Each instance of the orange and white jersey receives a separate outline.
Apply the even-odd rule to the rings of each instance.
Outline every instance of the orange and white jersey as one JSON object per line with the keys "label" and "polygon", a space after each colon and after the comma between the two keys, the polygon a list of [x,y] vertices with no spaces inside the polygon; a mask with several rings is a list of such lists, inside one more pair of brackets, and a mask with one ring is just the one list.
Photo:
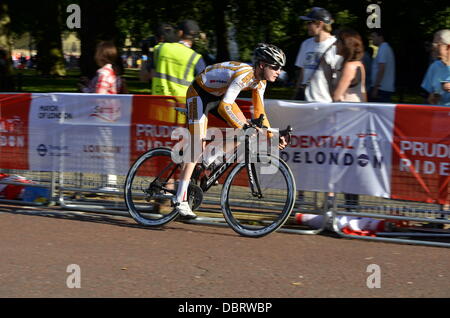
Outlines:
{"label": "orange and white jersey", "polygon": [[252,100],[254,108],[254,115],[257,119],[261,113],[265,115],[264,125],[270,128],[270,125],[265,114],[263,101],[263,97],[267,84],[265,80],[259,80],[255,78],[253,66],[239,62],[229,61],[208,66],[205,70],[196,77],[196,82],[200,88],[210,94],[221,98],[221,105],[230,107],[234,104],[236,99],[241,91],[246,90],[252,90]]}

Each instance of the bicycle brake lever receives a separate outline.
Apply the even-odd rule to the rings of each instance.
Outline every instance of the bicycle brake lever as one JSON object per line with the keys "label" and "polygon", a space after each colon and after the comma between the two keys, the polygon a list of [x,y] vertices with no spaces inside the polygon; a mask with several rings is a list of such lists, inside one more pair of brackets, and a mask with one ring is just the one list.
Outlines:
{"label": "bicycle brake lever", "polygon": [[250,125],[258,128],[264,128],[263,124],[264,118],[264,114],[260,114],[259,118],[255,119],[251,119],[250,121],[252,125]]}
{"label": "bicycle brake lever", "polygon": [[279,132],[280,136],[281,138],[281,136],[285,137],[285,139],[288,145],[290,144],[292,133],[293,130],[291,126],[289,125],[288,124],[287,128]]}

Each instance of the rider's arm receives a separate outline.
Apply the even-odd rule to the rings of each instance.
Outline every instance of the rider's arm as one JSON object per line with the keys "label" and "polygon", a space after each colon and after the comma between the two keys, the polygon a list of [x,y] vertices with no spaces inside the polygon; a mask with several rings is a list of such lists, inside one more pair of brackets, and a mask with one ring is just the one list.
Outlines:
{"label": "rider's arm", "polygon": [[[242,89],[247,88],[253,76],[253,71],[249,70],[250,71],[244,71],[234,78],[228,87],[221,102],[220,102],[218,110],[231,126],[237,128],[241,128],[246,122],[245,117],[235,102],[236,99]],[[254,118],[259,118],[260,114],[264,114],[264,118],[263,125],[269,128],[270,124],[265,113],[263,101],[263,97],[266,85],[266,81],[260,81],[257,88],[252,90],[252,100],[254,107]],[[269,132],[268,134],[270,138],[273,134]]]}
{"label": "rider's arm", "polygon": [[254,108],[254,118],[258,118],[262,114],[264,115],[264,119],[263,124],[265,127],[270,128],[270,124],[266,115],[264,107],[263,98],[266,86],[266,81],[261,81],[258,86],[258,88],[253,90],[252,93],[252,101]]}
{"label": "rider's arm", "polygon": [[223,97],[218,106],[218,110],[221,116],[225,118],[229,125],[235,128],[242,128],[246,122],[245,118],[237,105],[235,101],[242,89],[245,88],[245,84],[241,79],[249,72],[245,72],[239,74],[244,76],[238,76],[232,80],[227,89]]}

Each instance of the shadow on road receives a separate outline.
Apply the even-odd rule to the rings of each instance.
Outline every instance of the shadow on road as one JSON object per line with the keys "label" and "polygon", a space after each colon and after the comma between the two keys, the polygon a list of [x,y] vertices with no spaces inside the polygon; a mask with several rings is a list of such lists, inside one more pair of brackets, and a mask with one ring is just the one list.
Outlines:
{"label": "shadow on road", "polygon": [[[0,215],[3,213],[24,215],[28,216],[45,217],[57,219],[61,219],[75,221],[88,222],[105,224],[130,228],[136,228],[145,230],[160,231],[171,230],[191,232],[199,232],[223,236],[238,236],[230,229],[231,233],[226,233],[214,231],[213,228],[222,227],[227,227],[222,225],[213,226],[211,225],[204,225],[200,227],[194,226],[187,228],[177,226],[178,223],[187,224],[190,222],[176,221],[162,227],[156,228],[146,226],[136,223],[131,217],[111,215],[106,213],[86,212],[64,210],[60,210],[59,208],[52,209],[51,207],[40,208],[24,206],[19,207],[6,205],[0,205]],[[194,224],[198,226],[203,224]]]}

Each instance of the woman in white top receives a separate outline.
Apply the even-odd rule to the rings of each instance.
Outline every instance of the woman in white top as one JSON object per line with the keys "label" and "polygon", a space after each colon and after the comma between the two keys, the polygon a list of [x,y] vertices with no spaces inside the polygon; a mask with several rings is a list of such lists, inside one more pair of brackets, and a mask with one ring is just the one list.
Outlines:
{"label": "woman in white top", "polygon": [[[366,74],[364,64],[361,62],[364,55],[364,47],[361,36],[355,31],[351,29],[343,29],[338,33],[336,43],[337,53],[343,57],[343,65],[340,71],[341,74],[336,87],[333,93],[333,102],[367,102],[366,86],[365,82]],[[344,196],[346,205],[358,205],[358,195],[346,193]],[[329,195],[332,196],[331,192]]]}
{"label": "woman in white top", "polygon": [[361,37],[358,32],[350,29],[343,29],[338,33],[336,42],[337,50],[337,54],[341,55],[344,60],[339,80],[333,93],[333,101],[338,102],[342,101],[353,102],[367,102],[367,96],[365,86],[365,69],[362,60],[364,53],[364,46]]}

